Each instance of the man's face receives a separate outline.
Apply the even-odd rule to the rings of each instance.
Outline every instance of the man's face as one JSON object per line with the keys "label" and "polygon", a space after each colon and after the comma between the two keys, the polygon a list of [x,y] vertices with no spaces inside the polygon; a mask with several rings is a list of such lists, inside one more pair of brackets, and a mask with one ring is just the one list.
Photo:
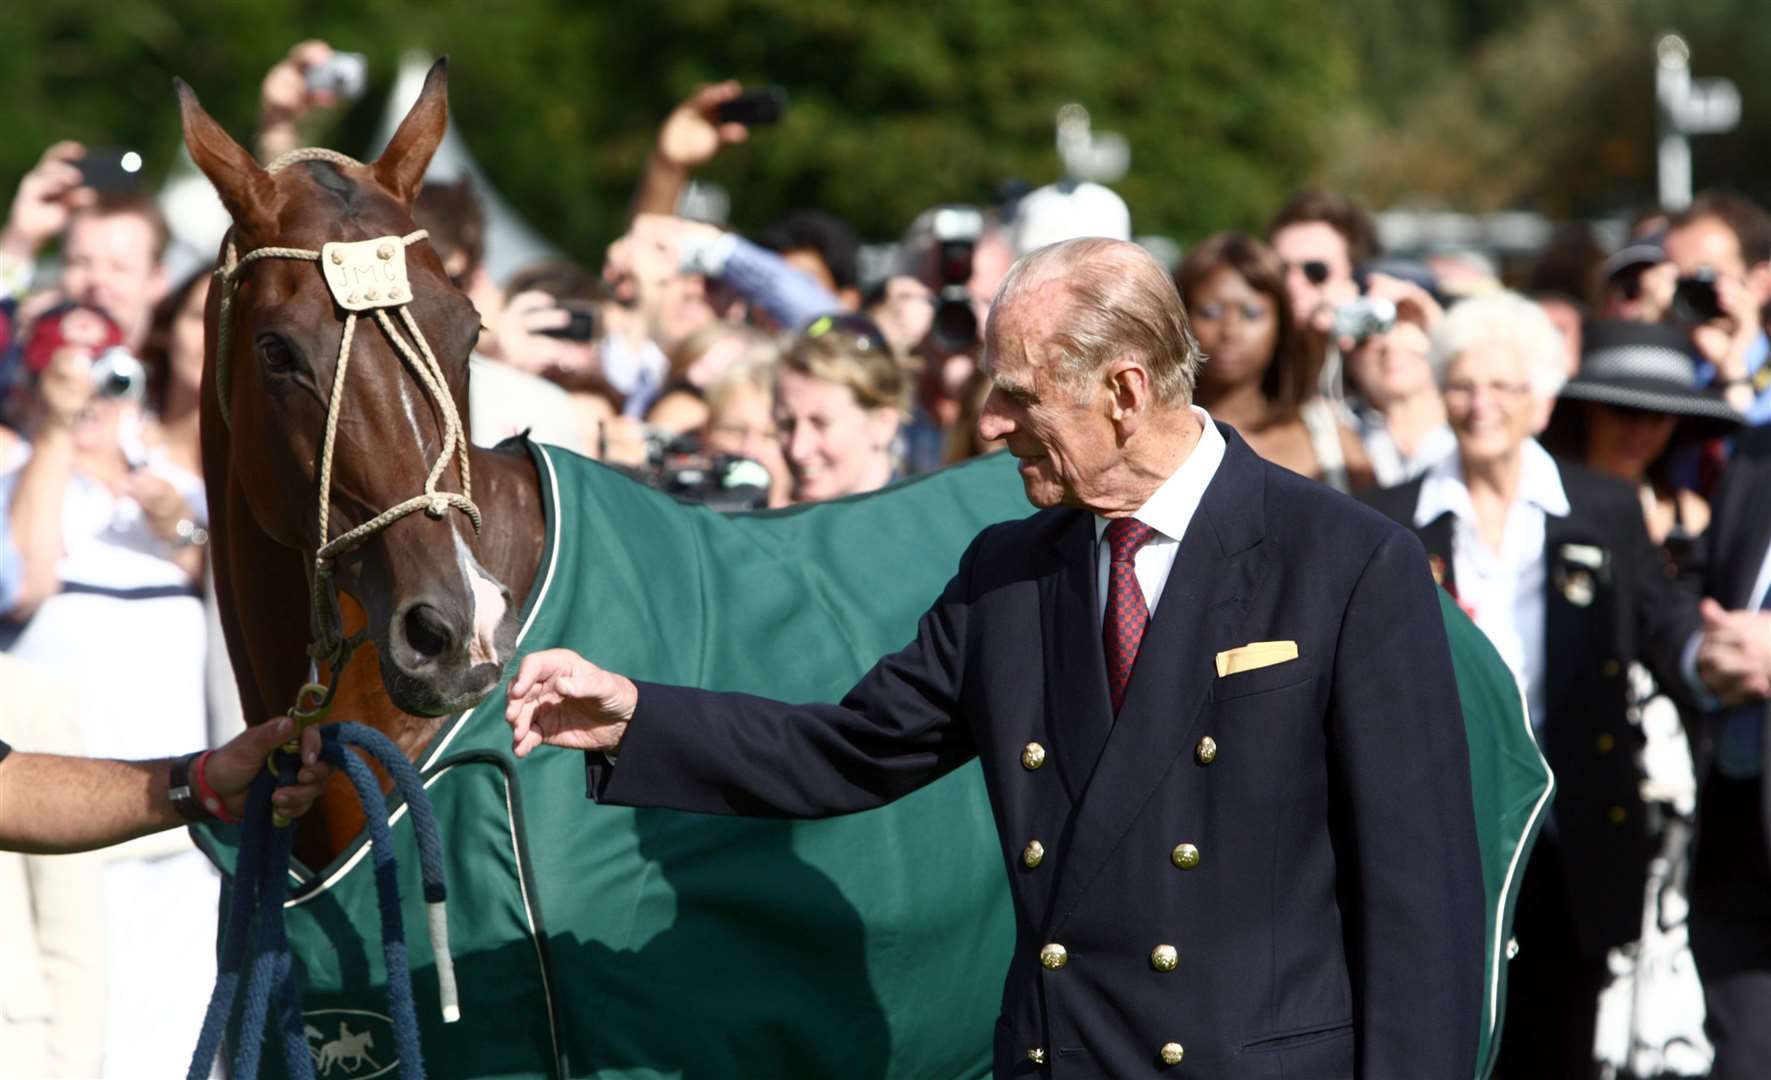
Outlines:
{"label": "man's face", "polygon": [[1736,236],[1726,224],[1714,218],[1704,217],[1667,233],[1663,242],[1667,260],[1677,266],[1680,276],[1689,276],[1705,269],[1713,271],[1718,275],[1739,279],[1745,278],[1747,268]]}
{"label": "man's face", "polygon": [[64,244],[63,292],[71,299],[103,309],[117,321],[131,347],[138,349],[147,328],[152,308],[165,291],[165,279],[153,256],[155,234],[149,222],[133,212],[101,216],[86,214],[76,216],[68,228]]}
{"label": "man's face", "polygon": [[1352,285],[1353,269],[1345,240],[1332,226],[1322,222],[1298,222],[1281,227],[1272,237],[1272,245],[1287,267],[1286,282],[1292,305],[1293,321],[1302,327],[1323,303],[1337,303],[1351,298],[1356,292]]}
{"label": "man's face", "polygon": [[996,333],[987,357],[987,372],[993,384],[979,417],[978,434],[983,441],[1003,440],[1019,462],[1019,470],[1029,502],[1041,508],[1063,505],[1089,507],[1104,493],[1104,480],[1121,458],[1116,429],[1108,413],[1105,387],[1091,383],[1080,390],[1061,383],[1051,369],[1051,349],[1047,344],[1068,301],[1048,294],[1049,285],[1016,301],[1014,310],[999,313]]}

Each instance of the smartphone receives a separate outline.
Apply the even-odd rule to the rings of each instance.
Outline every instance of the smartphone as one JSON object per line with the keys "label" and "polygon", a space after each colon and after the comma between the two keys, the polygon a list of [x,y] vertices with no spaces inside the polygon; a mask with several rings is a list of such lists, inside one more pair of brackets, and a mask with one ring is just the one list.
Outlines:
{"label": "smartphone", "polygon": [[103,192],[121,192],[134,191],[140,186],[143,161],[141,154],[133,150],[118,148],[90,148],[76,163],[81,173],[84,186]]}
{"label": "smartphone", "polygon": [[364,95],[367,82],[367,56],[361,53],[336,52],[324,63],[310,66],[305,73],[309,91],[313,93],[332,93],[339,101],[355,101]]}
{"label": "smartphone", "polygon": [[1676,283],[1672,303],[1672,314],[1677,321],[1686,325],[1701,325],[1723,314],[1715,282],[1715,272],[1710,270],[1700,270],[1696,274],[1680,277]]}
{"label": "smartphone", "polygon": [[541,335],[579,342],[590,342],[598,336],[597,318],[594,307],[565,303],[560,303],[556,308],[569,312],[569,322],[564,326],[534,332]]}
{"label": "smartphone", "polygon": [[747,126],[774,124],[780,120],[787,103],[787,92],[781,86],[768,86],[744,91],[740,96],[716,107],[716,117],[719,123],[738,123]]}

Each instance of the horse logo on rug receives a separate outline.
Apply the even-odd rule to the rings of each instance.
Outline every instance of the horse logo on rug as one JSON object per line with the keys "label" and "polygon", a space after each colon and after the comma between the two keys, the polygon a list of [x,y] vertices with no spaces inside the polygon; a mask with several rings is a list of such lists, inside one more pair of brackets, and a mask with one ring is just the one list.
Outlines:
{"label": "horse logo on rug", "polygon": [[[361,1010],[326,1009],[303,1013],[309,1054],[313,1058],[316,1074],[329,1080],[370,1080],[393,1071],[399,1064],[398,1058],[383,1064],[374,1055],[378,1031],[383,1035],[379,1045],[391,1047],[391,1019],[380,1014]],[[335,1030],[336,1034],[329,1036],[329,1031]]]}

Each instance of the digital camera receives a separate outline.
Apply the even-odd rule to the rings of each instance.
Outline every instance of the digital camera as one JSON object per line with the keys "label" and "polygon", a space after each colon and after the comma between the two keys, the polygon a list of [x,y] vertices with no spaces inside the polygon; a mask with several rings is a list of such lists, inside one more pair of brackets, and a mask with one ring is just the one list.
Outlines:
{"label": "digital camera", "polygon": [[105,350],[95,358],[90,368],[93,394],[99,398],[140,402],[146,396],[147,372],[142,362],[122,346],[114,346]]}
{"label": "digital camera", "polygon": [[1395,325],[1397,313],[1396,305],[1390,299],[1362,296],[1346,304],[1337,307],[1334,314],[1333,333],[1336,339],[1350,339],[1357,343],[1387,332]]}

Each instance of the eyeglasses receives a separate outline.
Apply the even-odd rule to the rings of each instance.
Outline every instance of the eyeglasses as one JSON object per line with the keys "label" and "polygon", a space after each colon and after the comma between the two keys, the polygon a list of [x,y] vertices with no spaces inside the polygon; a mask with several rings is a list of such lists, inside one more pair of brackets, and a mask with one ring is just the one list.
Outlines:
{"label": "eyeglasses", "polygon": [[858,314],[823,315],[806,327],[802,335],[808,339],[817,339],[835,333],[840,333],[849,337],[857,350],[865,352],[876,350],[890,352],[883,334],[871,319]]}
{"label": "eyeglasses", "polygon": [[1266,318],[1270,310],[1266,305],[1251,302],[1237,305],[1229,305],[1213,303],[1202,305],[1197,311],[1197,317],[1203,320],[1216,321],[1223,319],[1231,312],[1235,312],[1243,322],[1255,322]]}
{"label": "eyeglasses", "polygon": [[1287,262],[1287,269],[1300,271],[1311,284],[1319,286],[1327,282],[1330,275],[1330,268],[1328,262],[1321,260],[1305,260],[1297,262]]}
{"label": "eyeglasses", "polygon": [[1472,401],[1479,392],[1484,392],[1490,398],[1509,400],[1517,398],[1529,393],[1531,386],[1528,381],[1513,381],[1509,382],[1493,381],[1479,383],[1470,381],[1453,381],[1445,384],[1442,393],[1446,400]]}

